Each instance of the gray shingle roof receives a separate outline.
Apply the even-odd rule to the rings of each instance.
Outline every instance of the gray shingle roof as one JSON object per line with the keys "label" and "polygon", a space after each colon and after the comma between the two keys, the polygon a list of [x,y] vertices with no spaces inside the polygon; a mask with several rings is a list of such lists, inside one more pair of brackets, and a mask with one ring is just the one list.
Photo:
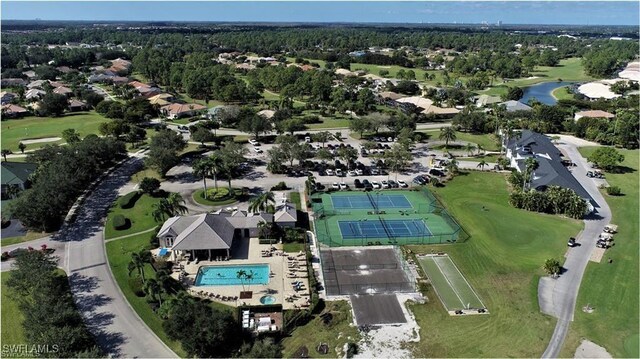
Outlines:
{"label": "gray shingle roof", "polygon": [[28,180],[30,175],[37,169],[37,164],[33,163],[25,163],[5,161],[1,163],[1,181],[2,185],[18,184],[22,184]]}
{"label": "gray shingle roof", "polygon": [[504,102],[503,102],[498,105],[503,105],[506,107],[506,111],[508,112],[521,111],[529,111],[533,109],[529,106],[518,101],[512,100]]}

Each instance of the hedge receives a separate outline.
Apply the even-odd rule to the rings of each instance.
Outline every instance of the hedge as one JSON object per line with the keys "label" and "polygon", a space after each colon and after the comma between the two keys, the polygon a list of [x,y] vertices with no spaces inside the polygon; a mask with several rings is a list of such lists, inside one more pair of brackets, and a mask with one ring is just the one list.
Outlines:
{"label": "hedge", "polygon": [[[216,201],[218,201],[234,197],[234,194],[231,193],[228,188],[226,188],[220,187],[222,188],[214,189],[216,188],[207,190],[207,200]],[[204,198],[204,193],[202,197]]]}
{"label": "hedge", "polygon": [[133,207],[138,199],[140,198],[140,194],[138,191],[134,191],[127,194],[120,198],[119,203],[120,208],[124,209],[128,209]]}
{"label": "hedge", "polygon": [[140,277],[131,277],[128,279],[128,283],[129,287],[134,294],[139,297],[145,297],[145,293],[143,289],[143,285],[142,278]]}
{"label": "hedge", "polygon": [[127,220],[124,216],[120,214],[115,214],[112,220],[112,226],[117,230],[121,230],[126,228],[127,226]]}

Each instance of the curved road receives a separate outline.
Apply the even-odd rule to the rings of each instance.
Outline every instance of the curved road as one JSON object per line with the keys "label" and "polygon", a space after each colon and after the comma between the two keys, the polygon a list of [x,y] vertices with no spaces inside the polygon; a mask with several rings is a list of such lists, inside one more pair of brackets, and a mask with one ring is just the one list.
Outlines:
{"label": "curved road", "polygon": [[575,144],[565,141],[557,146],[562,149],[577,166],[572,171],[575,177],[589,193],[596,202],[596,211],[584,219],[585,228],[577,238],[579,246],[570,249],[563,267],[566,271],[557,279],[544,278],[539,287],[539,293],[541,309],[545,312],[558,318],[556,326],[548,346],[542,356],[544,358],[553,358],[558,357],[563,346],[570,324],[573,319],[576,305],[576,301],[581,281],[592,252],[595,247],[597,237],[611,220],[611,212],[605,200],[598,189],[594,181],[590,178],[586,177],[586,173],[589,168],[586,160],[580,155]]}
{"label": "curved road", "polygon": [[97,337],[99,345],[113,357],[141,357],[170,358],[177,357],[147,326],[129,305],[119,288],[108,265],[103,235],[103,219],[118,193],[118,189],[126,183],[131,175],[142,167],[142,160],[139,155],[128,160],[99,184],[87,198],[81,207],[75,222],[62,228],[52,239],[66,243],[66,250],[64,267],[68,275],[74,298],[90,329]]}

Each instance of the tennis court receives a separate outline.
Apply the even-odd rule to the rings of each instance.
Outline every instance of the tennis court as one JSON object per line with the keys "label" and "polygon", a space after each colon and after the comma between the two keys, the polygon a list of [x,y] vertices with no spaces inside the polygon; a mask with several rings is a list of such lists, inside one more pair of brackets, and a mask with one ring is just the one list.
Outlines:
{"label": "tennis court", "polygon": [[352,195],[332,196],[331,199],[334,209],[409,209],[413,207],[405,195],[400,194],[388,194],[381,192],[371,194],[368,192],[364,195],[360,194]]}
{"label": "tennis court", "polygon": [[461,314],[454,311],[462,311],[466,313],[480,313],[484,314],[488,313],[484,304],[465,278],[448,255],[426,255],[418,257],[418,261],[430,280],[440,300],[446,309],[451,314]]}
{"label": "tennis court", "polygon": [[407,220],[401,219],[385,220],[381,217],[377,219],[367,219],[355,221],[338,221],[338,223],[343,239],[358,239],[365,238],[369,239],[384,238],[409,237],[418,237],[432,234],[422,219],[411,219]]}

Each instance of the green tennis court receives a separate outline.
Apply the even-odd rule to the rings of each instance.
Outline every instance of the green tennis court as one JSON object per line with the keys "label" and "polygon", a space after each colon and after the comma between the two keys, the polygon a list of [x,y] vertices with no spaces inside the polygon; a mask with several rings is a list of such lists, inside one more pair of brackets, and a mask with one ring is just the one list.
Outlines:
{"label": "green tennis court", "polygon": [[331,247],[346,246],[427,244],[453,243],[467,238],[466,234],[455,220],[446,211],[427,189],[421,190],[384,190],[367,193],[358,191],[323,193],[311,197],[314,215],[316,235],[319,242]]}
{"label": "green tennis court", "polygon": [[479,297],[450,258],[448,255],[426,255],[418,257],[418,261],[430,280],[439,298],[447,310],[451,312],[459,310],[468,310],[487,309]]}

